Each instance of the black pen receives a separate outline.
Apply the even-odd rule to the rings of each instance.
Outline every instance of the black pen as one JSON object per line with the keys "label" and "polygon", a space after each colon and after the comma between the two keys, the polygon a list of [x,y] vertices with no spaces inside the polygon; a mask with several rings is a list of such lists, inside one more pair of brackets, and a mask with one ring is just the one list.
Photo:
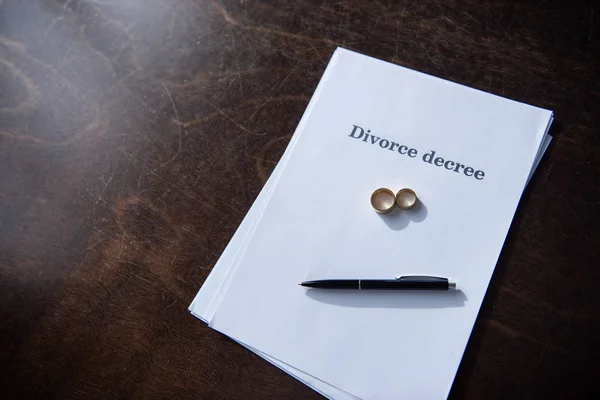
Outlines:
{"label": "black pen", "polygon": [[299,285],[310,288],[323,289],[343,289],[366,290],[447,290],[456,288],[456,283],[451,282],[446,278],[430,276],[400,276],[393,279],[332,279],[305,281]]}

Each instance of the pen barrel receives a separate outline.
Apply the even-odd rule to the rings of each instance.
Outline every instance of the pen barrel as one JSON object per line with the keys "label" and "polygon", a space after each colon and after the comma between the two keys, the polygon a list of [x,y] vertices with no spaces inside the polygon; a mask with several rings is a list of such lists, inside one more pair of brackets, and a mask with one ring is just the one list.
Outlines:
{"label": "pen barrel", "polygon": [[302,286],[311,288],[322,289],[360,289],[359,280],[355,279],[327,279],[323,280],[319,280],[309,281],[302,282]]}
{"label": "pen barrel", "polygon": [[437,278],[419,279],[401,279],[385,280],[363,279],[361,281],[361,290],[396,290],[400,289],[415,290],[449,290],[449,283],[448,279],[435,277]]}

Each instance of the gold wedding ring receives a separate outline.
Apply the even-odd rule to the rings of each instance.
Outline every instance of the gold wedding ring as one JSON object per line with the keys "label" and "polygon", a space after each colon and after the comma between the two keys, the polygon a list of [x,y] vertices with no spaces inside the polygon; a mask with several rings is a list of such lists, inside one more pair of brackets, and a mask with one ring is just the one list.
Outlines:
{"label": "gold wedding ring", "polygon": [[417,197],[416,193],[412,190],[408,188],[403,188],[396,193],[395,200],[396,204],[402,209],[406,209],[405,210],[413,208],[417,202]]}
{"label": "gold wedding ring", "polygon": [[396,198],[394,194],[390,189],[384,188],[379,188],[372,193],[370,201],[373,208],[376,212],[380,214],[384,214],[389,213],[393,209],[395,204]]}

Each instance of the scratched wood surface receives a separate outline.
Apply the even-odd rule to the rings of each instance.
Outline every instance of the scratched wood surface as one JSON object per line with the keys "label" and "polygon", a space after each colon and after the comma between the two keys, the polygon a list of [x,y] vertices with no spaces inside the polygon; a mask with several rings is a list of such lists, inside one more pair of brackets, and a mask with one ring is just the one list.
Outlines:
{"label": "scratched wood surface", "polygon": [[597,398],[600,394],[600,341],[599,181],[600,13],[596,2],[530,1],[463,1],[365,2],[194,0],[96,0],[42,1],[0,0],[0,377],[2,398],[318,399],[318,394],[190,316],[186,309],[280,157],[335,47],[342,46],[466,85],[556,111],[556,122],[552,132],[556,139],[523,197],[451,393],[452,398],[479,399],[532,398]]}

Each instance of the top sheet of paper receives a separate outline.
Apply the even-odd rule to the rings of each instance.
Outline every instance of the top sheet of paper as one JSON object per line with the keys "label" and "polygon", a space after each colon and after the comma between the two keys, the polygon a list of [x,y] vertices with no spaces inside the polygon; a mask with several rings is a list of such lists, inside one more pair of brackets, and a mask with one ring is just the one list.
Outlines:
{"label": "top sheet of paper", "polygon": [[[233,275],[210,326],[252,347],[361,398],[446,398],[520,197],[542,139],[551,120],[551,112],[481,92],[348,51],[339,49],[332,58],[328,80],[323,84],[282,175],[248,243],[238,256]],[[305,278],[385,278],[409,274],[447,276],[456,281],[461,291],[440,293],[424,292],[339,292],[306,290],[296,285]],[[422,201],[418,209],[380,216],[369,207],[369,194],[378,187],[411,187]]]}

